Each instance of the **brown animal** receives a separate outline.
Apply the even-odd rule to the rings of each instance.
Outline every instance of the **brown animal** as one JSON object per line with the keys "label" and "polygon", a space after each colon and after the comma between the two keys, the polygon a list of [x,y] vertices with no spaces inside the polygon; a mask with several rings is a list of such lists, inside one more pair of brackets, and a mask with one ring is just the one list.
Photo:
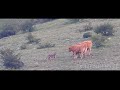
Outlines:
{"label": "brown animal", "polygon": [[86,55],[90,55],[91,53],[92,46],[93,44],[91,40],[87,40],[89,41],[84,41],[81,43],[86,44],[87,49],[86,49],[85,53]]}
{"label": "brown animal", "polygon": [[[77,55],[81,55],[80,56],[82,60],[84,53],[85,55],[85,51],[86,47],[85,48],[84,44],[77,44],[79,45],[74,45],[69,47],[69,52],[71,52],[72,50],[74,59],[77,58]],[[75,58],[75,56],[76,56],[76,57]]]}
{"label": "brown animal", "polygon": [[84,41],[69,47],[69,51],[70,53],[72,50],[74,58],[75,58],[75,55],[80,55],[81,59],[82,59],[84,55],[85,58],[86,55],[90,55],[91,54],[91,50],[92,46],[93,45],[91,40],[87,40],[89,41]]}

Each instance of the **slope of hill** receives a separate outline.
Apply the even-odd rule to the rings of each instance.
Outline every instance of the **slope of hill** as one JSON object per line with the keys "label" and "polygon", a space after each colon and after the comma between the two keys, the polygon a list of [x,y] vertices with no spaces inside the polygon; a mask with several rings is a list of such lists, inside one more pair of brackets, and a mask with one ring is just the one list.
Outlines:
{"label": "slope of hill", "polygon": [[[120,29],[119,31],[120,25],[120,19],[85,19],[79,22],[70,24],[65,24],[70,20],[66,19],[58,19],[53,21],[35,25],[34,28],[38,30],[39,31],[32,32],[33,36],[37,38],[41,39],[41,43],[45,43],[47,42],[54,43],[55,45],[55,47],[42,49],[37,49],[37,45],[35,44],[29,44],[27,48],[28,49],[21,50],[20,47],[23,44],[27,42],[26,39],[27,33],[13,36],[7,37],[0,39],[0,50],[5,48],[9,48],[15,50],[16,53],[20,53],[21,55],[21,61],[23,61],[25,65],[22,69],[23,70],[119,70],[120,68],[120,55],[119,57],[120,51],[120,45],[119,41],[120,35]],[[71,57],[72,53],[68,52],[68,48],[69,46],[84,40],[86,40],[82,38],[84,32],[80,32],[78,31],[80,30],[82,31],[84,26],[89,23],[90,22],[93,27],[96,27],[101,24],[108,23],[112,24],[117,32],[115,32],[115,36],[111,37],[111,38],[107,43],[107,45],[108,46],[97,49],[93,48],[92,51],[92,55],[90,58],[89,56],[83,59],[78,58],[76,61]],[[52,53],[55,52],[57,53],[56,59],[54,60],[47,60],[46,58],[49,53]],[[1,70],[5,69],[2,64],[2,59],[0,59],[0,68]]]}
{"label": "slope of hill", "polygon": [[[25,23],[27,21],[32,20],[32,19],[0,19],[0,32],[2,28],[5,24],[14,25],[19,25]],[[33,23],[38,24],[36,23],[40,24],[45,22],[52,21],[52,19],[33,19],[33,22]]]}

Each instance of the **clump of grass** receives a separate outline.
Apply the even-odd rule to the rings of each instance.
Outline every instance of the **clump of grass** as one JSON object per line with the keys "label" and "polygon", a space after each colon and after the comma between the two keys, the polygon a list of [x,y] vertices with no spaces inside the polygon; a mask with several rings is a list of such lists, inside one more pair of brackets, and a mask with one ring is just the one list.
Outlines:
{"label": "clump of grass", "polygon": [[31,34],[33,33],[28,33],[28,36],[25,38],[28,40],[28,44],[34,43],[38,44],[40,40],[41,39],[37,39]]}
{"label": "clump of grass", "polygon": [[41,44],[36,48],[39,49],[48,48],[55,47],[55,44],[45,43],[46,44]]}
{"label": "clump of grass", "polygon": [[107,23],[108,24],[104,24],[99,26],[95,28],[94,32],[98,34],[100,33],[101,34],[104,36],[113,36],[115,31],[113,30],[113,26],[112,25]]}
{"label": "clump of grass", "polygon": [[3,60],[3,64],[5,67],[6,68],[15,69],[19,69],[24,66],[24,64],[21,60],[20,62],[20,58],[19,54],[15,55],[13,50],[7,49],[3,50],[0,51],[1,57]]}

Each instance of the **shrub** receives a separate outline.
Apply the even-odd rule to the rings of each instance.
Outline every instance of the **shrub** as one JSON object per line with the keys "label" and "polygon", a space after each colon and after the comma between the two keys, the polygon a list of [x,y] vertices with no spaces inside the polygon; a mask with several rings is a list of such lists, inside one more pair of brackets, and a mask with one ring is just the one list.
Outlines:
{"label": "shrub", "polygon": [[88,38],[92,36],[92,33],[91,32],[87,32],[83,34],[83,38]]}
{"label": "shrub", "polygon": [[45,43],[46,44],[41,44],[36,48],[39,49],[48,48],[55,47],[55,44]]}
{"label": "shrub", "polygon": [[113,36],[114,30],[113,31],[113,26],[109,24],[103,24],[105,25],[101,25],[97,27],[94,31],[95,33],[99,34],[100,33],[104,36]]}
{"label": "shrub", "polygon": [[27,34],[29,35],[25,38],[28,40],[28,43],[37,43],[35,44],[39,43],[40,39],[33,38],[35,37],[30,33]]}
{"label": "shrub", "polygon": [[24,44],[20,46],[21,51],[22,50],[27,48],[26,44]]}
{"label": "shrub", "polygon": [[5,49],[7,50],[2,50],[0,51],[1,57],[3,60],[3,65],[7,68],[14,69],[18,69],[22,67],[23,65],[24,67],[24,63],[21,61],[20,60],[19,54],[15,55],[14,56],[14,51],[9,49]]}
{"label": "shrub", "polygon": [[91,37],[91,38],[95,47],[98,48],[105,45],[106,37],[101,35],[102,34],[97,34]]}
{"label": "shrub", "polygon": [[2,28],[2,31],[0,33],[0,38],[7,37],[13,35],[17,34],[16,33],[14,29],[14,26],[10,25],[6,25],[8,24],[4,25]]}

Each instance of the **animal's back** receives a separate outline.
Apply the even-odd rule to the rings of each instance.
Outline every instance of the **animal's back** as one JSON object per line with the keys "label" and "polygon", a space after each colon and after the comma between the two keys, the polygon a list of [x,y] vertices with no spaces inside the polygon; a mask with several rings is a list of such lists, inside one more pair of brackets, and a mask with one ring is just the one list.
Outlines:
{"label": "animal's back", "polygon": [[91,40],[85,42],[87,45],[87,47],[92,48],[92,44],[93,45]]}
{"label": "animal's back", "polygon": [[93,45],[91,40],[87,40],[89,41],[84,41],[77,44],[84,44],[85,47],[87,47],[91,48],[92,46]]}

